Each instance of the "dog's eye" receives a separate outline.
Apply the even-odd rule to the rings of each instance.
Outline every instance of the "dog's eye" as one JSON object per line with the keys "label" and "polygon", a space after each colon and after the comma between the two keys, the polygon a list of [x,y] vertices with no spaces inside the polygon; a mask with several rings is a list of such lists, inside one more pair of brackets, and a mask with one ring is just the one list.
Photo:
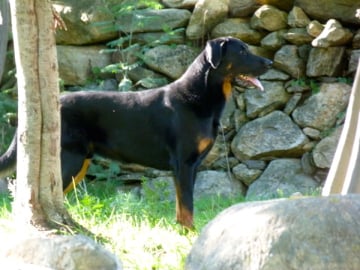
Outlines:
{"label": "dog's eye", "polygon": [[247,55],[248,53],[245,49],[241,49],[243,50],[240,50],[240,55]]}

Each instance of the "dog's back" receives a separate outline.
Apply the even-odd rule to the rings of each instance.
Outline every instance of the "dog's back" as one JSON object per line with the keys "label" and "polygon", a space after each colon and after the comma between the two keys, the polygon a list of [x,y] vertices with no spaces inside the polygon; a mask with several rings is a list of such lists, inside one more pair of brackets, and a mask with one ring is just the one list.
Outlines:
{"label": "dog's back", "polygon": [[153,91],[133,92],[122,93],[109,91],[103,92],[93,92],[89,91],[72,93],[61,97],[62,135],[63,144],[69,143],[74,144],[78,143],[83,144],[85,140],[90,146],[87,155],[91,156],[95,153],[107,157],[128,162],[134,162],[161,169],[170,169],[168,149],[167,148],[170,143],[171,137],[171,121],[169,121],[173,116],[174,112],[170,105],[166,105],[164,100],[166,94],[162,89]]}

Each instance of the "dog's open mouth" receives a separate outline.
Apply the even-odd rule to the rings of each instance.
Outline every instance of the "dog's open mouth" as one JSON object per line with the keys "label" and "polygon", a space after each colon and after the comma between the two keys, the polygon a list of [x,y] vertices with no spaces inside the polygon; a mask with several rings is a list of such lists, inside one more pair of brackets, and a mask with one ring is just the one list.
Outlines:
{"label": "dog's open mouth", "polygon": [[245,75],[240,75],[236,78],[238,83],[239,81],[241,86],[242,85],[246,87],[250,87],[249,86],[258,88],[262,91],[264,91],[264,88],[260,81],[255,77],[253,77]]}

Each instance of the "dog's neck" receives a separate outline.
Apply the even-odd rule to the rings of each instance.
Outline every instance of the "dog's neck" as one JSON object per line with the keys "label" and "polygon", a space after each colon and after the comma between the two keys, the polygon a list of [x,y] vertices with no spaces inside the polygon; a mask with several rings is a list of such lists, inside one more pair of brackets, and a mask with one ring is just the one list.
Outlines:
{"label": "dog's neck", "polygon": [[[187,78],[195,78],[192,80],[187,79],[186,81],[190,81],[199,83],[203,83],[202,77],[210,70],[211,66],[207,59],[206,60],[206,56],[204,52],[202,52],[192,63],[185,72],[182,76],[182,77]],[[182,78],[178,79],[182,81]]]}
{"label": "dog's neck", "polygon": [[[178,93],[182,98],[187,100],[188,104],[192,104],[194,108],[204,115],[212,115],[214,112],[209,111],[210,104],[216,114],[220,114],[228,97],[231,93],[231,88],[230,80],[221,74],[218,69],[214,69],[208,61],[204,52],[197,57],[180,79],[175,82],[181,84],[181,93]],[[188,78],[185,80],[182,78]]]}

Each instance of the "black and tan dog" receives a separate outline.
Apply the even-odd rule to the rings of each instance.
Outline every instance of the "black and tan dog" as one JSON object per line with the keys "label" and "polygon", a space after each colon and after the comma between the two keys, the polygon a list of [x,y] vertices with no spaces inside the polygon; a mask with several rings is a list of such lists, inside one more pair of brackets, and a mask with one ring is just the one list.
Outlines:
{"label": "black and tan dog", "polygon": [[[237,78],[262,89],[261,84],[255,77],[265,72],[273,64],[270,60],[251,54],[245,44],[237,39],[228,37],[215,39],[208,42],[205,48],[180,78],[171,84],[155,89],[138,92],[93,92],[89,91],[72,93],[61,97],[61,156],[63,187],[66,192],[73,188],[73,178],[77,184],[84,176],[92,156],[96,154],[116,160],[137,163],[155,168],[174,171],[176,191],[176,217],[178,222],[186,227],[193,228],[193,190],[197,167],[210,150],[218,131],[219,121],[225,103],[231,94],[233,80]],[[7,151],[0,159],[0,176],[14,169],[16,161],[16,137]]]}

